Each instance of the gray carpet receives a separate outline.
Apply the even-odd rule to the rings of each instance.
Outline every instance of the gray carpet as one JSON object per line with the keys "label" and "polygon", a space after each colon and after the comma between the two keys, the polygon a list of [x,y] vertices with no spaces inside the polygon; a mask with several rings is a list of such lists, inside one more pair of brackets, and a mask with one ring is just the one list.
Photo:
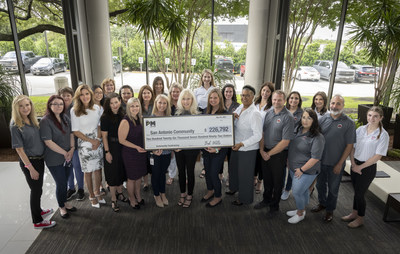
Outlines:
{"label": "gray carpet", "polygon": [[[167,196],[171,204],[165,208],[156,208],[152,191],[142,192],[146,203],[140,210],[134,210],[124,203],[120,203],[121,213],[114,213],[111,208],[109,195],[105,196],[108,204],[98,209],[92,208],[87,198],[83,201],[72,201],[78,209],[68,220],[62,219],[57,211],[52,218],[58,222],[56,227],[42,231],[26,253],[257,253],[400,253],[400,223],[385,223],[382,219],[384,204],[371,193],[367,193],[367,207],[365,226],[357,229],[350,229],[339,218],[351,211],[353,192],[351,182],[343,182],[340,189],[338,205],[333,222],[327,224],[322,221],[323,214],[312,214],[310,209],[317,201],[315,192],[308,207],[306,219],[298,224],[292,225],[287,222],[288,217],[283,213],[296,207],[292,196],[286,201],[281,201],[279,214],[271,220],[266,217],[267,210],[254,210],[253,205],[237,207],[232,205],[233,197],[223,195],[223,204],[213,209],[206,208],[200,201],[206,190],[205,180],[198,177],[200,170],[198,163],[196,170],[196,182],[193,201],[191,208],[182,208],[177,205],[179,194],[179,187],[177,178],[171,186],[167,186]],[[257,201],[261,200],[262,194],[255,195]],[[400,215],[393,212],[393,216]]]}

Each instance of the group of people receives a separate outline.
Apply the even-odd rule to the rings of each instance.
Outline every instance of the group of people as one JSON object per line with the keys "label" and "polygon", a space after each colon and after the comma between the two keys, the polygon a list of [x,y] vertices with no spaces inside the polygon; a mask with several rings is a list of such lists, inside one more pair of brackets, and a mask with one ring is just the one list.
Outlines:
{"label": "group of people", "polygon": [[[354,122],[343,113],[345,98],[336,94],[330,102],[330,111],[327,110],[327,95],[320,91],[314,96],[311,108],[302,109],[302,98],[298,92],[291,92],[288,96],[282,90],[276,90],[271,82],[264,83],[258,92],[250,85],[244,85],[240,95],[242,104],[238,104],[234,85],[228,84],[221,89],[215,85],[211,70],[203,70],[198,88],[193,91],[184,88],[178,83],[172,83],[167,95],[162,77],[155,78],[152,86],[142,85],[136,99],[132,88],[128,85],[122,86],[117,95],[114,79],[105,79],[100,86],[80,85],[75,92],[69,87],[60,89],[59,93],[48,98],[46,115],[38,122],[32,102],[28,96],[20,95],[13,100],[11,128],[12,146],[20,156],[20,165],[31,191],[31,211],[34,228],[46,228],[54,226],[56,222],[42,219],[52,213],[53,209],[42,209],[40,203],[45,162],[56,183],[56,195],[61,217],[66,218],[77,209],[68,202],[74,194],[79,201],[84,199],[84,182],[88,191],[91,207],[98,208],[105,203],[102,171],[104,167],[105,182],[111,194],[111,207],[115,213],[121,210],[117,201],[128,202],[133,209],[139,209],[145,202],[141,195],[142,181],[144,190],[148,189],[148,176],[151,175],[151,183],[156,206],[161,208],[169,205],[166,193],[166,184],[171,184],[178,170],[180,194],[176,203],[185,209],[192,205],[195,180],[194,168],[200,155],[203,163],[207,190],[201,200],[210,209],[222,203],[222,189],[221,182],[225,160],[228,159],[229,188],[225,195],[237,195],[232,204],[238,206],[253,203],[254,193],[261,193],[263,183],[264,191],[262,201],[254,206],[255,210],[270,207],[268,215],[273,217],[279,210],[280,199],[287,200],[291,190],[296,203],[296,209],[287,212],[289,223],[297,223],[305,218],[307,205],[316,181],[319,204],[311,209],[312,213],[327,210],[324,219],[327,223],[332,220],[346,158],[350,155],[352,172],[351,177],[355,192],[353,211],[341,219],[349,222],[348,227],[358,227],[362,225],[365,214],[365,192],[375,176],[377,161],[387,153],[389,136],[382,126],[383,113],[379,107],[372,107],[368,112],[368,124],[356,130]],[[145,151],[143,141],[142,118],[146,116],[158,117],[192,115],[200,114],[234,114],[234,147],[205,147],[201,149],[159,150]],[[128,198],[122,194],[125,181],[128,194]],[[75,179],[79,190],[75,191]]]}

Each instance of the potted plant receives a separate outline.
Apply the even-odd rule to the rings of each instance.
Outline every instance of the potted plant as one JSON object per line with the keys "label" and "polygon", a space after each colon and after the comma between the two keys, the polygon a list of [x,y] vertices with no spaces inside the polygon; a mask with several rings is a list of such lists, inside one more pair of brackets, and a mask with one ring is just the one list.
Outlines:
{"label": "potted plant", "polygon": [[[375,66],[380,65],[379,76],[375,79],[374,86],[375,90],[374,99],[374,105],[380,105],[384,111],[384,119],[383,124],[386,130],[389,126],[393,108],[388,107],[390,94],[393,86],[396,71],[398,67],[400,56],[400,18],[400,5],[397,1],[387,0],[379,0],[375,1],[371,1],[362,12],[354,17],[354,24],[351,28],[349,34],[352,35],[351,42],[354,46],[362,46],[366,48],[368,59]],[[366,123],[366,113],[372,105],[358,105],[358,116],[361,122]]]}
{"label": "potted plant", "polygon": [[18,86],[19,81],[15,77],[8,73],[3,69],[0,64],[0,132],[2,136],[0,144],[0,148],[11,148],[11,135],[9,129],[9,125],[11,117],[11,110],[13,98],[17,95],[20,94],[20,90]]}

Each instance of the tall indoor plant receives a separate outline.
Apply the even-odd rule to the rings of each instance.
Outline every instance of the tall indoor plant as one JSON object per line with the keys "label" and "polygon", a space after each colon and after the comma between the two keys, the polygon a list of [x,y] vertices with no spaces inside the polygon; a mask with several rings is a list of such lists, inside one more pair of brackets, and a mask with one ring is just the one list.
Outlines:
{"label": "tall indoor plant", "polygon": [[[393,108],[387,107],[389,104],[389,96],[394,82],[395,74],[399,64],[400,54],[400,3],[396,0],[368,0],[360,14],[355,16],[353,25],[349,33],[351,36],[351,42],[356,46],[361,46],[367,49],[367,55],[371,63],[375,66],[380,66],[379,77],[374,83],[375,92],[374,97],[374,105],[380,105],[386,112],[384,125],[387,129],[392,115]],[[362,118],[367,114],[361,111],[365,106],[359,105],[359,119],[365,124],[367,120]]]}

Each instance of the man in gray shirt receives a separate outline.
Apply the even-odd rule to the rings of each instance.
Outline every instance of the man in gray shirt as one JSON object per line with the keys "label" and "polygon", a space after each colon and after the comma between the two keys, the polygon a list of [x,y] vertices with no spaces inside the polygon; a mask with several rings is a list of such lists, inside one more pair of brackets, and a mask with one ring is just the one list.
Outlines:
{"label": "man in gray shirt", "polygon": [[317,187],[319,204],[312,209],[312,212],[318,212],[326,208],[326,213],[323,219],[327,222],[333,221],[333,212],[336,207],[337,200],[341,178],[345,167],[345,161],[353,148],[353,145],[356,141],[355,122],[343,113],[344,103],[344,98],[339,95],[335,95],[330,102],[330,114],[327,114],[322,117],[319,122],[322,133],[325,138],[325,143],[324,150],[321,162],[321,172],[317,179]]}
{"label": "man in gray shirt", "polygon": [[279,203],[282,192],[285,166],[288,152],[285,148],[287,148],[291,140],[294,136],[294,116],[284,107],[285,99],[285,92],[278,90],[272,94],[272,107],[267,112],[265,116],[263,128],[263,137],[260,142],[260,153],[262,157],[262,169],[264,181],[264,189],[263,200],[254,207],[256,210],[270,205],[270,215],[274,215],[279,209]]}

